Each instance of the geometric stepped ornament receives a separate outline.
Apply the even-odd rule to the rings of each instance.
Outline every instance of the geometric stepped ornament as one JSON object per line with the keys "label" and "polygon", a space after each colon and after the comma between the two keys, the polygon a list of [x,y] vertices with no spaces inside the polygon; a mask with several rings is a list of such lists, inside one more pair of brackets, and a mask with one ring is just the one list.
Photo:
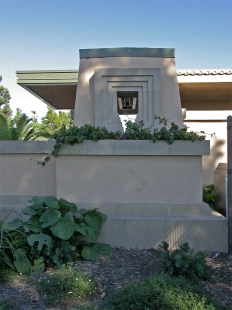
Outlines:
{"label": "geometric stepped ornament", "polygon": [[92,124],[96,126],[104,126],[111,131],[123,131],[120,115],[129,115],[136,114],[136,121],[143,121],[145,127],[150,127],[151,131],[155,128],[160,128],[159,121],[154,119],[155,114],[162,117],[166,117],[180,126],[183,125],[180,99],[174,55],[174,49],[138,48],[111,48],[109,49],[96,49],[80,50],[80,61],[78,82],[75,106],[74,124],[78,126],[85,124]]}
{"label": "geometric stepped ornament", "polygon": [[[145,127],[150,127],[151,129],[159,127],[158,123],[154,118],[154,114],[160,115],[160,105],[161,101],[160,98],[161,94],[160,87],[160,69],[140,68],[141,69],[129,68],[124,69],[95,69],[93,77],[94,86],[93,84],[94,91],[95,121],[95,126],[104,126],[109,130],[114,131],[118,130],[122,131],[122,126],[119,114],[126,114],[127,110],[129,115],[132,114],[130,110],[125,108],[118,111],[121,103],[122,105],[121,99],[124,92],[125,96],[128,92],[129,97],[125,98],[131,98],[129,93],[136,94],[135,99],[136,102],[134,110],[137,111],[137,116],[136,121],[143,120]],[[136,110],[136,105],[138,102],[137,108]]]}

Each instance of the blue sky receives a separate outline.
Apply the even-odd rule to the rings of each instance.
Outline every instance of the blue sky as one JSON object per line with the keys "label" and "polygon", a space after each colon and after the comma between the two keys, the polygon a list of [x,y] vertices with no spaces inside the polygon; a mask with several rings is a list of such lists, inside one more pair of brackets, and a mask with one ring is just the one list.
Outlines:
{"label": "blue sky", "polygon": [[14,109],[19,107],[30,116],[32,110],[37,111],[39,116],[43,116],[46,112],[46,105],[40,101],[16,84],[16,76],[15,71],[22,70],[79,69],[79,48],[125,47],[168,47],[175,48],[177,69],[232,68],[232,0],[82,0],[0,0],[0,74],[3,78],[1,84],[8,88],[11,94],[11,105]]}

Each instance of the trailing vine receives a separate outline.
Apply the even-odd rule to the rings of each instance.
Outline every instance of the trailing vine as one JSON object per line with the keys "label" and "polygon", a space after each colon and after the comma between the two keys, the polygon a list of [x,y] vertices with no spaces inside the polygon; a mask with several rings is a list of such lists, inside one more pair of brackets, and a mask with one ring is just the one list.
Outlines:
{"label": "trailing vine", "polygon": [[[125,121],[126,128],[124,133],[119,131],[113,132],[109,131],[104,127],[96,127],[92,125],[86,124],[80,127],[72,125],[68,130],[63,126],[58,133],[54,134],[51,138],[55,140],[54,148],[51,154],[55,157],[58,157],[60,150],[64,144],[69,144],[73,145],[76,143],[80,143],[86,140],[91,140],[96,142],[99,140],[111,139],[112,140],[151,140],[155,143],[157,140],[161,140],[165,141],[171,145],[175,140],[189,140],[193,142],[197,140],[205,140],[206,135],[202,135],[206,132],[201,131],[200,135],[192,131],[188,132],[185,125],[181,128],[173,122],[170,122],[166,117],[162,118],[156,115],[155,114],[155,119],[160,121],[158,122],[163,125],[160,129],[154,129],[153,134],[149,128],[144,128],[144,124],[143,121],[135,122],[130,121],[132,120]],[[44,167],[50,159],[50,154],[42,162],[36,161]]]}

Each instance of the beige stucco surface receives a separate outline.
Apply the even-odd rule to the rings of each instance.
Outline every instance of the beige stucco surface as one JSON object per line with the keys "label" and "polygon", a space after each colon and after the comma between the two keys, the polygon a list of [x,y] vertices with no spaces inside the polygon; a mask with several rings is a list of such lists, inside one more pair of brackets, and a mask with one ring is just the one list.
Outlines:
{"label": "beige stucco surface", "polygon": [[[206,154],[210,151],[208,142],[202,142],[193,143],[189,141],[177,141],[172,145],[165,144],[161,141],[154,144],[150,141],[141,141],[136,145],[136,141],[87,141],[74,147],[66,146],[57,159],[52,159],[44,168],[35,162],[43,159],[46,155],[43,151],[51,149],[51,145],[41,143],[37,145],[29,142],[23,144],[23,148],[16,143],[10,142],[1,145],[0,166],[0,209],[14,209],[19,211],[27,205],[27,201],[33,196],[52,195],[77,203],[78,208],[98,208],[109,217],[103,225],[99,242],[109,243],[113,246],[118,246],[146,248],[156,247],[165,239],[174,249],[186,241],[197,250],[227,251],[227,220],[217,213],[213,214],[209,207],[202,200],[201,163],[201,154]],[[115,146],[119,155],[114,155]],[[28,153],[30,149],[34,149],[34,153]],[[132,147],[125,147],[125,142]],[[129,154],[133,150],[133,155]]]}
{"label": "beige stucco surface", "polygon": [[227,163],[227,125],[226,121],[218,122],[212,122],[214,121],[207,122],[203,122],[200,120],[195,122],[186,122],[186,124],[189,128],[189,132],[191,130],[198,132],[203,131],[207,133],[207,138],[210,142],[210,156],[203,156],[202,159],[203,174],[202,177],[203,184],[214,184],[214,172],[216,168],[219,163]]}
{"label": "beige stucco surface", "polygon": [[56,195],[55,160],[52,160],[46,168],[39,165],[35,162],[43,160],[46,155],[30,154],[5,154],[0,156],[0,195]]}
{"label": "beige stucco surface", "polygon": [[56,175],[57,179],[57,195],[71,201],[80,202],[114,202],[127,203],[131,202],[144,203],[157,203],[164,202],[171,203],[175,201],[177,203],[198,202],[202,201],[201,176],[201,156],[146,156],[133,156],[133,158],[126,156],[78,156],[78,158],[71,156],[59,156],[57,159]]}

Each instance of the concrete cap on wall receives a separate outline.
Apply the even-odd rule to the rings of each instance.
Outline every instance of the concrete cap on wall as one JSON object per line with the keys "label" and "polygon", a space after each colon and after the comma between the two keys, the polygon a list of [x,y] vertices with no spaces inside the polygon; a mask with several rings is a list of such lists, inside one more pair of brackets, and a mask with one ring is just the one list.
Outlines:
{"label": "concrete cap on wall", "polygon": [[149,57],[170,58],[175,58],[175,49],[173,48],[134,48],[126,47],[124,48],[110,48],[88,49],[81,49],[79,50],[80,54],[80,58],[96,58],[115,57]]}

